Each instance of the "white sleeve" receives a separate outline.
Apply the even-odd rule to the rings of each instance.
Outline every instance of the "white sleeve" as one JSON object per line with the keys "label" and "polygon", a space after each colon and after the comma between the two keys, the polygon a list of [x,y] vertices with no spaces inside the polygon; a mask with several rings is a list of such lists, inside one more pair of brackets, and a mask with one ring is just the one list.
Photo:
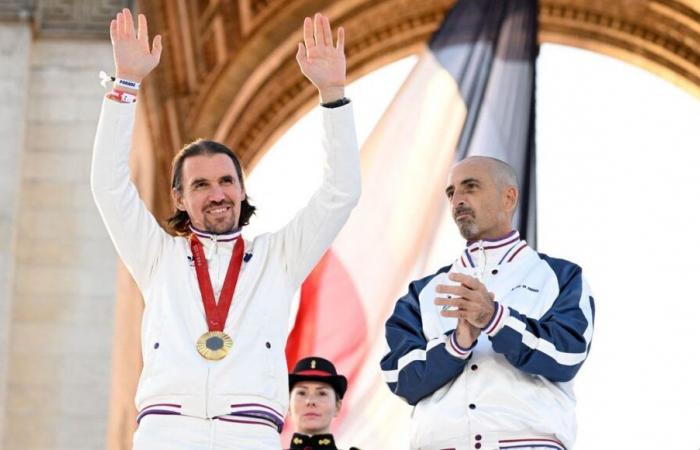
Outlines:
{"label": "white sleeve", "polygon": [[128,163],[136,105],[119,103],[104,98],[94,144],[91,175],[91,188],[99,211],[117,251],[142,291],[148,286],[150,278],[167,241],[173,239],[160,226],[144,204],[131,180]]}
{"label": "white sleeve", "polygon": [[322,143],[326,156],[323,179],[320,188],[315,192],[307,205],[299,211],[288,224],[272,236],[275,245],[279,250],[292,286],[299,286],[333,241],[349,217],[352,210],[359,200],[361,188],[359,152],[351,103],[337,108],[321,108],[323,125]]}

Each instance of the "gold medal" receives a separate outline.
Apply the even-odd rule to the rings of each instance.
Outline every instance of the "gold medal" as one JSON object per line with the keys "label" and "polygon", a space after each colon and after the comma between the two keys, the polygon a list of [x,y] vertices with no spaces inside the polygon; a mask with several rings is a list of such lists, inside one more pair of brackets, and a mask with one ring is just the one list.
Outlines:
{"label": "gold medal", "polygon": [[218,303],[215,300],[207,265],[206,258],[203,247],[194,233],[191,237],[191,247],[198,281],[208,327],[209,331],[199,338],[196,346],[200,355],[208,360],[220,360],[227,355],[233,344],[232,339],[223,331],[243,261],[244,244],[241,238],[237,238],[226,275]]}
{"label": "gold medal", "polygon": [[220,360],[224,358],[232,347],[233,343],[232,340],[226,333],[219,331],[211,331],[202,335],[197,342],[197,350],[201,356],[208,360]]}

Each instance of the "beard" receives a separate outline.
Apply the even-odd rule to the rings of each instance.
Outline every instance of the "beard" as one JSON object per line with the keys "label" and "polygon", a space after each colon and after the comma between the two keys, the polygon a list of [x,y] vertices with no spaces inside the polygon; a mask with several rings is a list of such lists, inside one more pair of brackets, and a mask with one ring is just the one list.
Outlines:
{"label": "beard", "polygon": [[[462,237],[466,240],[471,240],[479,235],[479,227],[476,221],[474,212],[471,208],[459,207],[453,211],[453,218],[457,226]],[[457,221],[457,217],[464,214],[469,215]]]}
{"label": "beard", "polygon": [[470,220],[463,220],[460,222],[456,222],[461,235],[465,240],[472,240],[479,235],[479,228],[474,220],[468,219]]}
{"label": "beard", "polygon": [[237,227],[238,223],[238,217],[236,217],[235,208],[233,203],[224,201],[225,202],[212,203],[208,205],[205,211],[211,208],[224,207],[230,208],[227,214],[216,217],[211,217],[206,211],[204,214],[203,219],[204,231],[214,234],[222,234],[230,231]]}

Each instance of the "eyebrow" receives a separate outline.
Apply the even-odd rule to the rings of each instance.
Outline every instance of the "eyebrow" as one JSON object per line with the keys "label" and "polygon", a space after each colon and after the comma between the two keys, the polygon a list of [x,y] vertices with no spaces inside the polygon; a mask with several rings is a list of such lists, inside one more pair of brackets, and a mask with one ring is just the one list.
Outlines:
{"label": "eyebrow", "polygon": [[312,390],[315,391],[330,390],[334,389],[330,386],[296,386],[292,389],[297,390],[301,390],[308,391]]}
{"label": "eyebrow", "polygon": [[208,181],[204,178],[198,177],[200,178],[196,178],[191,181],[190,186],[193,186],[198,183],[202,182],[206,182]]}
{"label": "eyebrow", "polygon": [[[190,186],[193,186],[197,184],[197,183],[204,182],[208,183],[210,181],[207,179],[202,177],[198,177],[198,178],[193,179],[190,184]],[[218,182],[225,181],[233,181],[234,179],[233,175],[228,174],[230,175],[224,175],[218,178]]]}
{"label": "eyebrow", "polygon": [[[471,183],[474,183],[479,184],[479,180],[475,178],[471,177],[463,180],[459,182],[460,187],[461,186],[465,186]],[[454,191],[454,187],[455,186],[451,185],[447,187],[445,191],[446,195],[448,195],[452,192]]]}

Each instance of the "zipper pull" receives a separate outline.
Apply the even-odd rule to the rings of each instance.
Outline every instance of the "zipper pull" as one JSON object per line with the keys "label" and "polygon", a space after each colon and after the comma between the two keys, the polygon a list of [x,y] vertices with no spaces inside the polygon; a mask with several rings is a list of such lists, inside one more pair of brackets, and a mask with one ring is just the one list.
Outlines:
{"label": "zipper pull", "polygon": [[479,256],[477,277],[479,281],[483,282],[483,273],[485,269],[486,263],[486,257],[483,242],[483,240],[479,240],[478,244],[479,252],[478,251]]}

